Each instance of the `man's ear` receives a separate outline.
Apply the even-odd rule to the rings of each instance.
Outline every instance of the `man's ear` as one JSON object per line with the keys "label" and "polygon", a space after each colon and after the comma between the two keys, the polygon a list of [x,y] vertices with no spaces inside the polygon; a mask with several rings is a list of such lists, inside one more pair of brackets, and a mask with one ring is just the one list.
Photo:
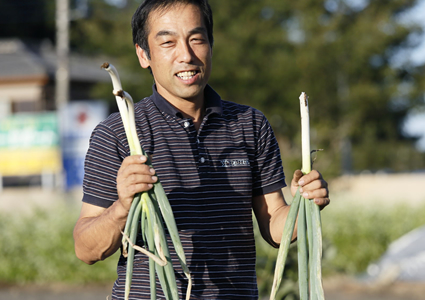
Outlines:
{"label": "man's ear", "polygon": [[143,50],[137,43],[136,46],[136,53],[138,57],[139,62],[142,68],[146,68],[150,67],[150,60],[149,60],[145,50]]}

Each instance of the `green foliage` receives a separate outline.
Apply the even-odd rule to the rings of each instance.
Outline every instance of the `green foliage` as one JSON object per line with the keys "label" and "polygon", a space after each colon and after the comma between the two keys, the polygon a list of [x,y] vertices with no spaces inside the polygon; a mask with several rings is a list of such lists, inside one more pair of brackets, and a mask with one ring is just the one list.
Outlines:
{"label": "green foliage", "polygon": [[378,205],[372,203],[368,205],[358,205],[350,203],[350,208],[344,207],[348,203],[335,203],[324,210],[322,214],[323,226],[323,238],[327,241],[328,245],[325,256],[327,262],[323,267],[328,273],[341,272],[350,275],[357,274],[365,271],[368,265],[372,262],[378,260],[381,255],[385,252],[390,243],[403,235],[416,228],[425,224],[424,218],[425,210],[425,204],[418,207],[407,206],[401,202],[397,205]]}
{"label": "green foliage", "polygon": [[[350,203],[350,209],[342,199],[338,202],[333,204],[322,211],[323,243],[323,258],[322,265],[324,277],[336,274],[344,274],[349,276],[356,275],[366,271],[367,266],[381,257],[387,249],[390,243],[412,230],[425,224],[423,217],[425,213],[425,205],[414,207],[402,204],[385,206],[373,205],[363,206]],[[273,248],[264,241],[257,229],[256,234],[257,260],[257,274],[260,299],[268,299],[271,289],[278,250]],[[296,242],[290,248],[280,291],[278,299],[298,299],[298,279]]]}
{"label": "green foliage", "polygon": [[[300,133],[298,97],[303,90],[310,96],[311,126],[316,133],[312,135],[312,147],[324,149],[316,166],[329,177],[341,173],[341,160],[348,154],[351,158],[353,171],[388,169],[396,171],[425,168],[425,157],[413,148],[414,139],[404,138],[400,126],[411,107],[424,105],[422,93],[425,82],[421,76],[421,68],[409,65],[393,68],[392,62],[399,50],[408,49],[414,45],[409,37],[422,31],[417,26],[400,24],[397,16],[414,5],[415,0],[397,1],[371,1],[364,7],[351,7],[348,1],[303,0],[295,1],[267,0],[263,1],[251,0],[238,1],[209,0],[214,12],[214,28],[213,71],[209,82],[225,99],[253,106],[264,112],[270,121],[279,139],[285,142],[283,154],[285,165],[291,169],[299,165]],[[92,14],[89,18],[73,22],[73,46],[77,49],[109,55],[119,62],[123,74],[123,85],[137,100],[151,94],[152,78],[148,71],[140,69],[131,39],[130,19],[139,1],[129,1],[126,7],[120,10],[99,0],[90,1]],[[110,94],[110,86],[96,88],[95,96],[113,100]],[[341,148],[344,140],[352,142],[351,153],[341,154]],[[401,151],[417,158],[400,162],[395,159]],[[376,146],[381,150],[377,159]]]}
{"label": "green foliage", "polygon": [[20,215],[16,216],[4,213],[0,215],[0,229],[2,233],[0,237],[0,282],[11,284],[40,283],[38,284],[57,283],[81,284],[88,283],[111,283],[115,279],[117,258],[111,258],[103,262],[99,262],[92,266],[87,265],[76,258],[74,248],[72,233],[74,225],[78,217],[78,210],[73,207],[58,206],[49,210],[43,209],[35,209],[31,215]]}
{"label": "green foliage", "polygon": [[[73,227],[78,216],[78,208],[59,205],[51,209],[35,209],[33,214],[12,216],[4,213],[0,216],[0,283],[15,284],[37,283],[42,284],[60,283],[75,284],[112,283],[116,277],[117,255],[91,266],[86,265],[75,257],[72,233]],[[377,260],[386,250],[390,243],[415,228],[424,224],[425,205],[415,207],[404,205],[383,206],[373,205],[363,206],[350,203],[349,210],[343,200],[338,200],[322,212],[324,248],[323,269],[325,276],[337,273],[352,275],[364,272],[369,263]],[[264,241],[256,229],[257,265],[257,274],[260,299],[267,298],[270,294],[277,254],[278,250],[273,248]],[[297,270],[297,257],[296,244],[292,244],[288,254],[282,285],[277,299],[298,299]]]}
{"label": "green foliage", "polygon": [[[104,0],[90,0],[91,12],[88,18],[75,20],[71,25],[71,46],[74,50],[92,55],[108,56],[108,61],[117,67],[123,84],[123,88],[132,95],[135,102],[151,94],[153,81],[152,77],[148,71],[141,68],[138,61],[132,40],[131,23],[132,16],[140,1],[128,1],[127,6],[119,9],[106,3]],[[93,89],[91,94],[95,98],[100,98],[107,99],[112,105],[110,106],[116,107],[115,100],[111,92],[111,83],[100,84]]]}
{"label": "green foliage", "polygon": [[[397,22],[397,15],[412,5],[415,1],[395,1],[391,2],[373,1],[363,9],[350,8],[344,1],[333,1],[339,4],[332,9],[326,8],[329,1],[239,1],[210,0],[216,15],[214,66],[211,81],[224,97],[237,102],[249,104],[262,110],[268,117],[277,133],[288,138],[289,148],[299,149],[299,109],[297,100],[301,91],[306,91],[310,98],[312,128],[318,133],[312,136],[312,146],[325,149],[320,155],[318,165],[322,171],[330,175],[339,174],[341,158],[341,141],[347,137],[353,144],[352,157],[354,170],[389,168],[397,171],[424,166],[424,158],[422,154],[419,166],[412,163],[403,165],[395,163],[394,156],[399,147],[412,147],[411,140],[405,140],[400,131],[400,124],[421,93],[418,82],[413,79],[414,70],[411,66],[398,69],[393,68],[390,63],[399,49],[408,48],[408,35],[420,30],[413,26],[403,26]],[[376,152],[370,148],[379,144],[387,149],[379,154],[380,160],[376,159]],[[292,157],[283,152],[285,159],[291,161]]]}

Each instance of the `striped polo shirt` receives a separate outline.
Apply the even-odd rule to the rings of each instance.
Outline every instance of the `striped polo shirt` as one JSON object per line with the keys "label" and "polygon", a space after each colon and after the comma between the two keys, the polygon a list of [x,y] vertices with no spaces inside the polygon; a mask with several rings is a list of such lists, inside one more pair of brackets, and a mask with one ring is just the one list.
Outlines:
{"label": "striped polo shirt", "polygon": [[[256,260],[252,214],[252,197],[280,190],[285,184],[279,148],[271,127],[263,114],[256,109],[224,100],[208,85],[205,89],[205,116],[197,132],[191,119],[186,118],[158,93],[154,85],[152,95],[135,104],[136,124],[141,145],[148,154],[167,195],[172,208],[193,280],[191,299],[258,299],[255,265]],[[130,154],[120,115],[115,113],[99,124],[92,133],[85,163],[84,191],[83,202],[107,208],[118,199],[116,188],[116,176],[123,159]],[[135,258],[130,299],[150,299],[148,259],[140,253]],[[118,276],[113,289],[112,299],[124,299],[126,259],[121,256],[117,270]],[[187,283],[173,249],[171,249],[180,298],[184,300]],[[157,284],[157,300],[166,298]]]}

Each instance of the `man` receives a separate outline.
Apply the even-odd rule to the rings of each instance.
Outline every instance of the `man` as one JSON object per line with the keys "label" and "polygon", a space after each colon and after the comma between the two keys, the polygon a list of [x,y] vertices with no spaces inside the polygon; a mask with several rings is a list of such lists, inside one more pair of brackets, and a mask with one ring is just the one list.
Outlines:
{"label": "man", "polygon": [[[252,108],[221,100],[219,96],[207,83],[211,72],[213,39],[212,30],[212,14],[207,0],[145,0],[136,11],[132,19],[133,37],[140,65],[151,70],[154,80],[153,95],[142,100],[135,105],[137,127],[142,146],[152,159],[155,170],[144,164],[146,156],[130,156],[120,116],[114,113],[94,130],[86,158],[83,203],[80,216],[74,230],[76,256],[86,263],[92,264],[115,253],[121,246],[121,235],[134,193],[150,190],[159,176],[172,206],[193,279],[192,299],[258,299],[255,270],[255,249],[251,210],[256,216],[263,236],[273,247],[278,245],[289,208],[286,204],[281,191],[285,184],[278,145],[268,122],[260,112]],[[300,185],[304,195],[323,207],[329,203],[327,185],[316,170],[305,176],[297,170],[291,184],[292,195]],[[148,260],[143,254],[136,254],[130,299],[150,299]],[[118,266],[118,277],[113,289],[112,299],[123,299],[126,262],[121,256]],[[176,264],[179,293],[184,299],[186,280]],[[165,299],[158,291],[158,299]]]}

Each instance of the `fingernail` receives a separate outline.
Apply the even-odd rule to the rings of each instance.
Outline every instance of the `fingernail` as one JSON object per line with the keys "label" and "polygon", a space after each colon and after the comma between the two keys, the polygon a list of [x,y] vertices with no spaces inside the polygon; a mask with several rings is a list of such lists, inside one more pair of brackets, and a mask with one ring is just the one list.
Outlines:
{"label": "fingernail", "polygon": [[303,192],[303,188],[300,188],[300,192],[302,195]]}
{"label": "fingernail", "polygon": [[146,160],[146,156],[142,156],[144,155],[140,156],[140,160],[143,162],[147,161]]}
{"label": "fingernail", "polygon": [[155,174],[155,170],[153,168],[149,168],[151,169],[149,170],[151,174]]}
{"label": "fingernail", "polygon": [[320,203],[319,199],[314,199],[314,201],[317,205],[318,204]]}
{"label": "fingernail", "polygon": [[301,186],[304,184],[304,180],[301,180],[297,183]]}
{"label": "fingernail", "polygon": [[309,195],[307,192],[304,192],[302,195],[303,197],[307,199]]}
{"label": "fingernail", "polygon": [[153,187],[153,184],[148,184],[148,187],[151,188]]}
{"label": "fingernail", "polygon": [[152,176],[152,178],[151,176],[152,180],[156,182],[157,180],[157,176]]}

